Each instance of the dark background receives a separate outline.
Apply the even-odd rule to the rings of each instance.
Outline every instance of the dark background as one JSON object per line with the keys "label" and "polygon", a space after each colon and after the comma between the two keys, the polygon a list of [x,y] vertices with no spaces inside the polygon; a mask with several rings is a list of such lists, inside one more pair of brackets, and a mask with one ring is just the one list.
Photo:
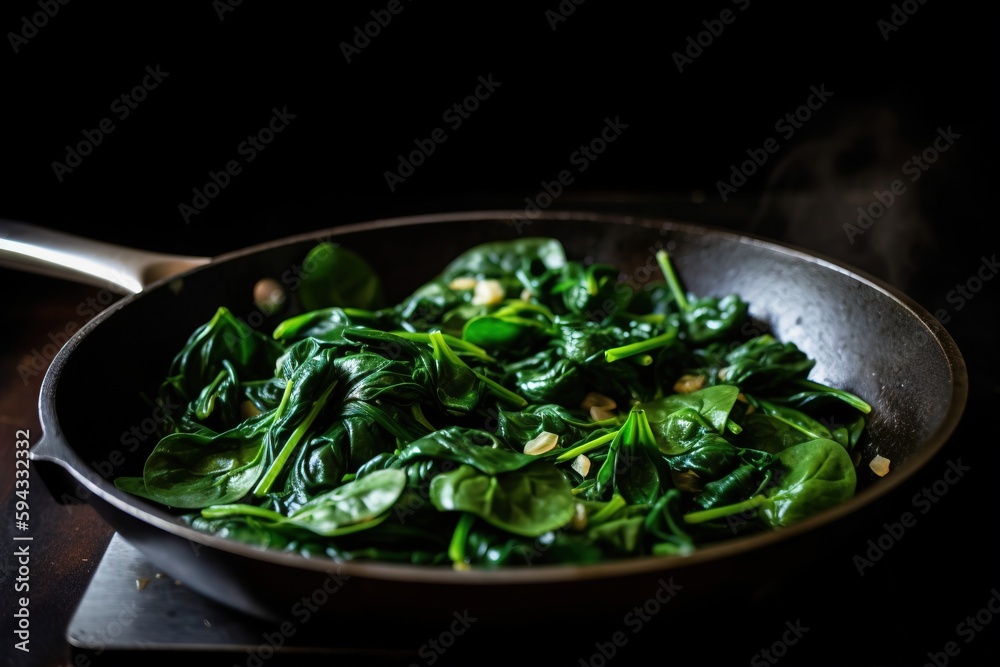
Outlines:
{"label": "dark background", "polygon": [[[570,164],[570,154],[597,136],[609,116],[629,127],[553,204],[568,207],[584,199],[606,208],[628,195],[658,213],[760,229],[816,246],[833,255],[876,255],[874,236],[891,234],[883,224],[851,244],[841,226],[901,174],[905,161],[931,146],[939,128],[950,128],[961,137],[899,202],[920,215],[894,226],[903,253],[928,249],[921,222],[940,224],[938,239],[962,243],[977,224],[988,223],[989,193],[995,183],[997,39],[988,17],[956,7],[909,3],[912,13],[898,29],[885,32],[894,5],[869,4],[866,8],[721,1],[651,12],[642,4],[583,3],[553,29],[546,11],[557,12],[556,1],[524,9],[478,9],[400,0],[401,11],[347,62],[343,50],[387,3],[338,3],[336,8],[244,2],[220,15],[221,2],[191,6],[112,4],[83,8],[68,3],[14,53],[7,34],[2,215],[146,247],[195,254],[215,254],[303,230],[387,215],[493,205],[521,207]],[[232,158],[242,161],[243,171],[187,225],[178,209]],[[439,126],[449,136],[413,175],[390,192],[384,174]],[[721,199],[717,184],[771,136],[780,147],[727,203]],[[273,108],[285,109],[296,118],[248,165],[237,147],[269,122]],[[480,75],[502,83],[457,130],[442,120],[443,112],[473,93]],[[53,167],[106,117],[116,128],[60,182]],[[124,120],[113,101],[142,82],[147,66],[169,73]],[[808,100],[812,86],[832,93],[790,139],[774,125]],[[24,32],[23,18],[39,11],[35,2],[8,2],[1,22],[7,31]],[[775,205],[764,193],[813,193],[829,204],[821,209]],[[674,57],[701,33],[705,48],[679,72]],[[712,37],[703,22],[714,22],[723,32]],[[718,24],[723,9],[733,13],[730,25]]]}
{"label": "dark background", "polygon": [[[671,218],[756,233],[844,261],[902,290],[944,321],[969,364],[971,392],[966,418],[949,446],[858,534],[875,536],[959,456],[973,471],[864,579],[817,557],[817,572],[790,608],[765,610],[744,628],[706,616],[704,634],[678,637],[661,628],[668,654],[698,664],[743,664],[779,635],[785,621],[813,613],[816,640],[800,644],[781,664],[922,664],[956,636],[956,624],[981,609],[999,582],[995,477],[998,460],[990,418],[1000,391],[996,376],[999,283],[989,261],[997,253],[998,57],[996,24],[989,9],[941,2],[838,4],[716,2],[683,7],[611,2],[543,2],[530,7],[410,2],[347,60],[344,48],[390,3],[261,3],[59,3],[4,2],[0,56],[4,87],[0,216],[151,250],[208,257],[300,232],[388,216],[487,208],[523,210],[565,169],[575,176],[549,208],[586,208]],[[37,421],[31,395],[38,382],[22,383],[14,369],[63,317],[50,304],[76,305],[88,292],[62,282],[6,270],[5,354],[4,437]],[[78,568],[44,627],[56,641],[100,554],[102,533],[95,543],[80,535],[51,545],[53,568]],[[1000,621],[985,627],[949,664],[998,664]],[[393,191],[384,175],[440,127],[448,137]],[[179,209],[232,159],[242,168],[202,211],[186,221]],[[852,237],[845,229],[898,178],[907,188],[869,229]],[[625,125],[619,137],[581,173],[571,155],[600,134],[608,118]],[[722,197],[718,185],[771,138],[777,148],[732,196]],[[250,163],[239,144],[268,124],[276,108],[295,117]],[[54,167],[107,117],[115,126],[72,171],[57,175]],[[475,91],[480,76],[500,84],[456,129],[442,115]],[[167,74],[124,119],[114,101],[141,83],[148,67]],[[905,165],[950,130],[954,142],[914,182]],[[829,96],[791,136],[777,123],[807,102],[814,87]],[[676,60],[701,33],[703,49],[679,71]],[[956,288],[985,277],[971,298],[958,299]],[[653,646],[635,661],[668,664]],[[82,551],[92,556],[87,566],[58,559]],[[731,24],[715,23],[724,9],[732,12]],[[565,20],[551,23],[562,6]]]}

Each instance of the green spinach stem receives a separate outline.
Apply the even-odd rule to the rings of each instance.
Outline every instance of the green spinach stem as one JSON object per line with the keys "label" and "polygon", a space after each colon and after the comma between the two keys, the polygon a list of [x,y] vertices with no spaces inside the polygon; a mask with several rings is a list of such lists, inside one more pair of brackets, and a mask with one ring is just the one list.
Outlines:
{"label": "green spinach stem", "polygon": [[628,504],[624,497],[617,493],[612,495],[611,499],[599,510],[589,517],[588,522],[589,525],[597,525],[604,522],[617,512]]}
{"label": "green spinach stem", "polygon": [[639,354],[643,354],[655,349],[669,345],[675,341],[678,334],[678,328],[674,327],[664,333],[650,338],[646,340],[630,344],[609,349],[605,351],[605,361],[612,362]]}
{"label": "green spinach stem", "polygon": [[845,390],[838,389],[809,380],[801,379],[797,383],[805,388],[817,391],[827,392],[839,398],[853,407],[866,414],[871,414],[872,406],[856,395]]}
{"label": "green spinach stem", "polygon": [[769,401],[752,396],[747,397],[771,417],[792,427],[813,439],[822,438],[831,438],[829,432],[825,433],[818,432],[800,424],[782,415],[780,409]]}
{"label": "green spinach stem", "polygon": [[681,310],[687,312],[691,308],[683,288],[666,251],[660,249],[656,254],[656,258],[674,297]]}
{"label": "green spinach stem", "polygon": [[568,460],[575,459],[578,455],[583,454],[598,448],[612,441],[621,429],[619,429],[572,448],[559,455],[555,460],[558,462],[564,462]]}
{"label": "green spinach stem", "polygon": [[201,513],[203,517],[211,519],[237,515],[254,516],[278,522],[284,521],[285,517],[279,513],[262,507],[246,504],[227,504],[223,505],[216,505],[202,509]]}
{"label": "green spinach stem", "polygon": [[551,322],[555,320],[555,316],[550,309],[541,304],[537,304],[521,300],[513,300],[507,302],[495,311],[489,314],[494,317],[507,317],[513,314],[517,314],[523,311],[529,311],[539,313]]}
{"label": "green spinach stem", "polygon": [[333,382],[315,402],[306,417],[293,432],[274,461],[256,487],[253,492],[256,497],[261,497],[269,493],[273,484],[283,469],[285,464],[299,442],[306,433],[326,403],[329,396],[333,390],[337,386],[337,382]]}
{"label": "green spinach stem", "polygon": [[502,386],[502,385],[471,368],[452,350],[441,331],[433,331],[428,334],[431,343],[437,355],[455,365],[468,368],[482,381],[489,391],[499,398],[518,407],[524,407],[528,405],[528,401],[524,398]]}
{"label": "green spinach stem", "polygon": [[[469,354],[484,361],[492,362],[496,360],[484,350],[484,349],[460,338],[441,332],[435,332],[441,334],[442,338],[452,349],[456,349]],[[413,332],[402,330],[398,330],[391,332],[395,335],[408,340],[431,344],[431,334],[420,332]]]}
{"label": "green spinach stem", "polygon": [[468,568],[468,559],[466,555],[466,546],[471,527],[475,519],[475,514],[468,512],[464,512],[458,521],[452,535],[448,549],[448,555],[455,568],[460,569]]}
{"label": "green spinach stem", "polygon": [[767,498],[763,495],[756,495],[745,501],[689,513],[682,516],[685,522],[691,524],[702,523],[725,517],[731,515],[754,510],[766,502]]}
{"label": "green spinach stem", "polygon": [[526,399],[477,371],[473,370],[473,372],[486,386],[493,394],[502,400],[519,408],[527,407],[528,403]]}
{"label": "green spinach stem", "polygon": [[290,398],[292,391],[293,383],[289,381],[286,384],[282,397],[276,409],[272,418],[272,423],[281,418],[290,402]]}
{"label": "green spinach stem", "polygon": [[228,374],[227,370],[223,368],[218,374],[214,380],[210,383],[206,389],[208,393],[208,399],[206,402],[205,410],[196,409],[196,416],[200,419],[205,419],[210,415],[214,408],[215,401],[219,385],[224,381]]}

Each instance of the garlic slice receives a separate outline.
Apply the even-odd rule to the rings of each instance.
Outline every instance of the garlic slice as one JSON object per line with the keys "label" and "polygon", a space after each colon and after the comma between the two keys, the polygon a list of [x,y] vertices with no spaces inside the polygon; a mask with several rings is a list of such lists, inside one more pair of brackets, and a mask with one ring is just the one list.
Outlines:
{"label": "garlic slice", "polygon": [[474,289],[476,286],[478,281],[472,277],[461,277],[453,279],[449,284],[448,287],[453,290],[458,291],[465,291]]}
{"label": "garlic slice", "polygon": [[476,282],[472,302],[473,305],[497,305],[503,302],[505,296],[505,292],[503,287],[499,281],[494,279],[489,279]]}
{"label": "garlic slice", "polygon": [[526,443],[523,450],[524,453],[530,455],[539,455],[550,451],[556,447],[558,443],[558,435],[544,430],[541,434]]}
{"label": "garlic slice", "polygon": [[582,477],[586,478],[590,470],[591,466],[590,459],[586,456],[581,454],[576,457],[571,465],[572,469],[579,473]]}

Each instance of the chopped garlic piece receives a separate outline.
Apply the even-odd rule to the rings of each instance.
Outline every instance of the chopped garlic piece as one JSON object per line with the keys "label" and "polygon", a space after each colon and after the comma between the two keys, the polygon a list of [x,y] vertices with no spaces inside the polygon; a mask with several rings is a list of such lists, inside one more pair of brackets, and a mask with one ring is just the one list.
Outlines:
{"label": "chopped garlic piece", "polygon": [[756,410],[755,406],[751,405],[744,394],[740,392],[737,397],[737,401],[747,404],[746,412],[744,413],[748,415],[751,414]]}
{"label": "chopped garlic piece", "polygon": [[586,478],[590,470],[591,464],[590,459],[586,456],[581,454],[576,457],[571,465],[572,469],[579,473],[582,477]]}
{"label": "chopped garlic piece", "polygon": [[576,503],[574,506],[574,511],[571,523],[572,527],[576,530],[581,531],[585,529],[587,525],[587,516],[586,509],[582,503]]}
{"label": "chopped garlic piece", "polygon": [[590,416],[593,421],[597,422],[612,418],[616,415],[608,409],[596,406],[592,406],[589,411]]}
{"label": "chopped garlic piece", "polygon": [[890,460],[880,455],[876,455],[869,464],[869,466],[873,472],[881,477],[886,475],[889,472]]}
{"label": "chopped garlic piece", "polygon": [[477,281],[474,290],[474,295],[472,301],[472,305],[496,305],[501,304],[506,294],[503,287],[499,281],[494,279]]}
{"label": "chopped garlic piece", "polygon": [[538,455],[550,451],[556,447],[558,443],[558,435],[544,430],[540,435],[529,441],[525,444],[523,452],[530,455]]}
{"label": "chopped garlic piece", "polygon": [[594,407],[598,407],[611,410],[615,409],[617,405],[616,401],[609,397],[597,392],[589,392],[584,398],[580,405],[581,408],[586,409]]}
{"label": "chopped garlic piece", "polygon": [[581,409],[588,410],[593,421],[600,421],[614,417],[614,411],[617,405],[615,400],[605,395],[593,391],[587,393],[580,405]]}
{"label": "chopped garlic piece", "polygon": [[460,277],[452,280],[449,284],[449,288],[453,290],[460,291],[471,290],[475,288],[478,282],[474,277]]}
{"label": "chopped garlic piece", "polygon": [[673,388],[675,392],[683,394],[689,394],[704,388],[706,383],[707,378],[703,375],[697,375],[685,374],[675,384]]}

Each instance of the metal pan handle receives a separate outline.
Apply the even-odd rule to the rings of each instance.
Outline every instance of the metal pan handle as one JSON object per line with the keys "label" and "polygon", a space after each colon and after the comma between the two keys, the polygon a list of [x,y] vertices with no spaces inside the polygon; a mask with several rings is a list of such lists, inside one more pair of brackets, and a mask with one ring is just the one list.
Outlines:
{"label": "metal pan handle", "polygon": [[0,219],[0,266],[100,287],[122,295],[136,294],[152,283],[209,262],[211,258],[158,253],[86,238],[27,223]]}

